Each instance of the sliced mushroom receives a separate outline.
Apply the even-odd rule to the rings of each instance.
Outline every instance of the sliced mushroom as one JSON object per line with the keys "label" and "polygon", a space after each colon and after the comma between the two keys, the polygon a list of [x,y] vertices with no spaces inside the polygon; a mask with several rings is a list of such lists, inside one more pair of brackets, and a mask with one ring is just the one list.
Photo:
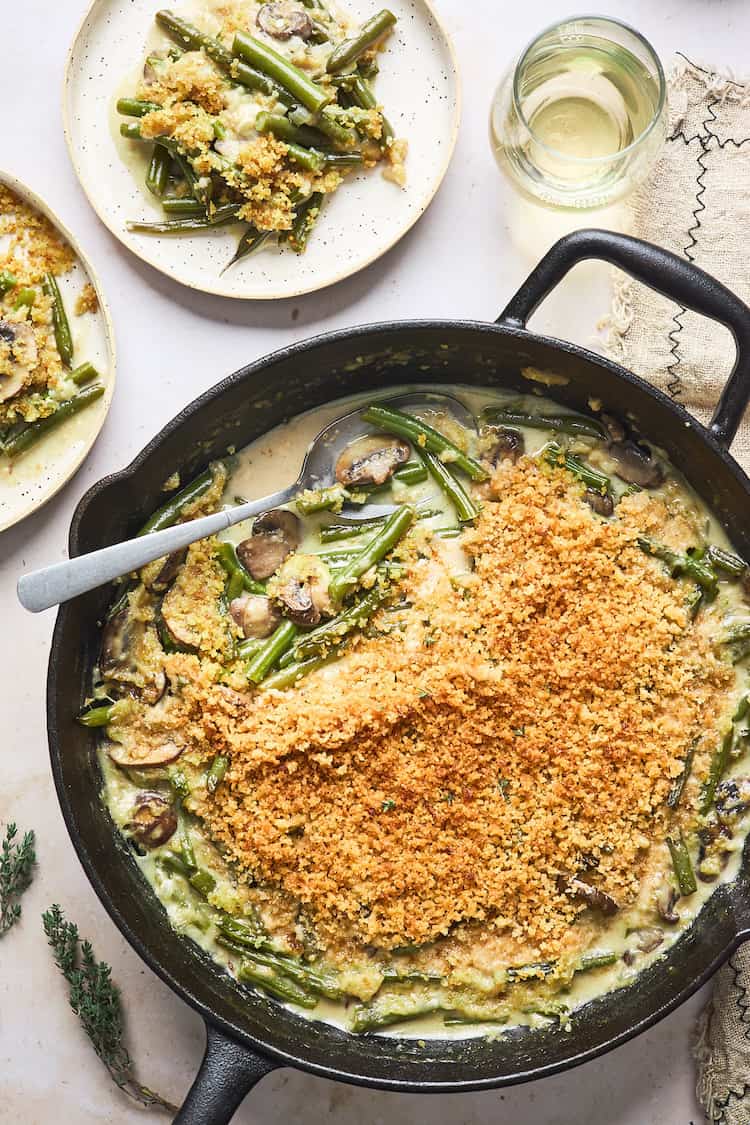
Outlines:
{"label": "sliced mushroom", "polygon": [[137,734],[122,742],[112,742],[108,748],[109,757],[119,766],[142,766],[161,765],[176,760],[182,752],[183,748],[170,739],[166,739],[151,746],[144,746],[139,743]]}
{"label": "sliced mushroom", "polygon": [[495,440],[487,454],[488,458],[493,465],[497,465],[500,461],[509,460],[515,463],[525,450],[525,441],[522,433],[518,430],[497,426],[499,427],[488,427]]}
{"label": "sliced mushroom", "polygon": [[138,796],[129,822],[125,825],[125,829],[136,842],[149,849],[160,847],[172,837],[177,829],[178,819],[173,805],[160,794],[153,792],[140,792]]}
{"label": "sliced mushroom", "polygon": [[0,319],[0,341],[9,345],[10,357],[8,362],[0,361],[0,402],[5,401],[19,393],[28,379],[30,370],[37,362],[38,354],[35,337],[30,325],[23,323],[11,323]]}
{"label": "sliced mushroom", "polygon": [[573,898],[583,901],[590,907],[599,909],[606,915],[614,914],[619,908],[618,903],[604,891],[576,877],[568,877],[560,880],[560,889]]}
{"label": "sliced mushroom", "polygon": [[263,580],[272,576],[286,559],[299,545],[301,538],[301,522],[295,514],[283,509],[272,509],[257,517],[253,524],[251,536],[237,545],[237,554],[242,564],[255,580]]}
{"label": "sliced mushroom", "polygon": [[327,566],[319,558],[310,555],[296,554],[286,562],[269,588],[269,594],[280,603],[284,615],[298,625],[317,625],[323,616],[332,613],[332,608],[328,590],[330,582],[330,573]]}
{"label": "sliced mushroom", "polygon": [[159,593],[165,592],[178,575],[180,568],[184,562],[187,555],[187,547],[169,555],[153,577],[144,576],[144,582],[153,591]]}
{"label": "sliced mushroom", "polygon": [[718,814],[723,824],[732,824],[741,818],[750,808],[750,778],[744,777],[724,780],[717,785],[715,806]]}
{"label": "sliced mushroom", "polygon": [[277,2],[266,3],[261,6],[257,14],[256,21],[259,28],[271,37],[281,40],[287,40],[296,35],[305,41],[312,35],[313,29],[312,20],[303,6],[290,0],[277,0]]}
{"label": "sliced mushroom", "polygon": [[390,479],[397,468],[408,461],[411,450],[408,443],[398,438],[387,435],[372,435],[355,441],[341,453],[336,463],[335,473],[337,482],[347,487],[356,486],[381,485]]}
{"label": "sliced mushroom", "polygon": [[155,661],[156,641],[151,628],[150,635],[153,640],[153,645],[149,643],[149,629],[144,622],[134,617],[129,600],[108,620],[103,632],[99,661],[100,672],[104,679],[120,685],[129,693],[149,704],[155,704],[163,695],[166,688],[166,677],[162,667]]}
{"label": "sliced mushroom", "polygon": [[628,435],[627,429],[618,419],[611,415],[603,414],[601,420],[605,427],[611,442],[621,442],[625,440]]}
{"label": "sliced mushroom", "polygon": [[675,906],[680,896],[675,888],[670,884],[664,884],[657,893],[656,898],[656,907],[659,914],[662,919],[670,924],[675,924],[679,922],[680,918],[679,913],[675,910]]}
{"label": "sliced mushroom", "polygon": [[199,646],[200,638],[190,618],[180,611],[180,601],[179,594],[174,587],[167,592],[162,601],[157,616],[157,629],[160,641],[166,652],[177,652],[195,653]]}
{"label": "sliced mushroom", "polygon": [[243,634],[246,638],[264,638],[270,635],[281,621],[281,614],[278,608],[268,597],[261,595],[246,594],[233,600],[230,604],[230,612],[233,618],[242,630]]}
{"label": "sliced mushroom", "polygon": [[631,439],[627,439],[619,442],[612,442],[608,448],[609,455],[616,464],[618,475],[627,482],[648,489],[655,488],[664,482],[664,473],[660,464],[653,456],[648,447]]}
{"label": "sliced mushroom", "polygon": [[584,499],[594,512],[603,517],[611,517],[614,511],[614,501],[611,493],[603,493],[591,488],[587,488],[584,495]]}
{"label": "sliced mushroom", "polygon": [[642,952],[648,953],[653,951],[661,945],[664,939],[664,933],[659,927],[647,927],[638,931],[637,944],[638,949]]}

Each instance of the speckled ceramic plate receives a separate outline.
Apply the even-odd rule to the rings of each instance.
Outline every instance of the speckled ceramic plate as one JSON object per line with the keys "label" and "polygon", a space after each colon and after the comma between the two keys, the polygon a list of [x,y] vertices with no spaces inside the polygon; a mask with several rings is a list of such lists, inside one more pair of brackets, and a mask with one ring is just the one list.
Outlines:
{"label": "speckled ceramic plate", "polygon": [[0,170],[0,182],[47,218],[72,248],[77,259],[74,269],[58,279],[63,299],[69,314],[79,293],[87,281],[93,285],[99,301],[98,311],[78,317],[70,316],[74,344],[77,348],[76,363],[88,360],[94,364],[105,386],[105,394],[65,422],[12,462],[0,455],[0,531],[7,529],[41,507],[71,478],[86,457],[101,429],[111,402],[115,380],[115,355],[114,336],[109,312],[95,273],[74,237],[46,202],[13,176]]}
{"label": "speckled ceramic plate", "polygon": [[[64,123],[70,154],[79,179],[100,219],[133,253],[174,280],[204,292],[245,299],[286,298],[323,288],[364,268],[393,246],[424,212],[441,183],[454,148],[459,120],[459,82],[451,43],[426,0],[395,0],[389,5],[399,20],[381,57],[376,90],[397,136],[409,140],[406,189],[385,180],[378,168],[352,176],[331,199],[302,256],[270,246],[221,274],[236,246],[238,228],[226,228],[188,236],[157,236],[127,231],[127,220],[163,218],[159,205],[142,186],[144,170],[140,163],[134,168],[133,143],[121,139],[114,106],[117,97],[133,93],[148,42],[154,44],[154,14],[165,0],[95,0],[80,28],[69,57],[64,92]],[[341,8],[359,22],[373,13],[373,0],[341,0]]]}

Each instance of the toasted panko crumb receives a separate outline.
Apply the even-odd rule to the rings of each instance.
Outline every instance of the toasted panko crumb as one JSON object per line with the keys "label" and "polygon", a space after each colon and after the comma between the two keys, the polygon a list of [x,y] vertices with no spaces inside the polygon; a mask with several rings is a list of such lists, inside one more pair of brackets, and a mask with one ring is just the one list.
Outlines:
{"label": "toasted panko crumb", "polygon": [[[475,569],[457,581],[442,557],[439,539],[401,548],[408,570],[404,592],[411,608],[381,612],[343,658],[284,692],[235,690],[221,683],[215,662],[178,654],[165,659],[170,680],[180,679],[180,701],[173,718],[193,763],[206,763],[219,752],[232,760],[226,778],[212,798],[198,799],[193,808],[243,879],[276,889],[304,906],[325,941],[390,948],[464,934],[467,947],[491,935],[550,959],[570,952],[576,943],[571,928],[586,908],[562,892],[558,878],[579,871],[586,855],[588,878],[624,907],[633,903],[653,852],[688,812],[672,813],[664,802],[693,735],[716,728],[726,708],[732,673],[689,619],[683,588],[634,542],[651,513],[646,493],[620,503],[617,520],[597,520],[566,473],[524,459],[499,469],[476,525],[463,538]],[[592,938],[581,921],[575,933]]]}
{"label": "toasted panko crumb", "polygon": [[82,316],[88,313],[96,313],[99,308],[99,303],[97,295],[93,285],[87,282],[79,294],[75,304],[74,311],[76,316]]}
{"label": "toasted panko crumb", "polygon": [[396,139],[386,148],[387,162],[383,170],[383,176],[403,188],[406,186],[406,173],[405,162],[408,149],[408,141],[401,139]]}

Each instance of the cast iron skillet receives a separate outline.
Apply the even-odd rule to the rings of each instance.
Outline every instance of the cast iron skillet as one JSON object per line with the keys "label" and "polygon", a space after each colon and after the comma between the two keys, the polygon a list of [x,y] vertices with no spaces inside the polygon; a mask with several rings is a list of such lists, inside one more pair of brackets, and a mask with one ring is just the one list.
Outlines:
{"label": "cast iron skillet", "polygon": [[[634,415],[643,433],[664,449],[726,526],[737,549],[750,558],[750,481],[727,452],[750,395],[750,310],[728,290],[694,266],[657,247],[607,231],[576,232],[557,243],[534,270],[495,324],[451,320],[384,323],[331,333],[288,347],[237,372],[192,403],[161,431],[128,468],[95,484],[78,504],[70,532],[71,556],[130,536],[162,500],[161,484],[178,467],[186,481],[231,445],[241,447],[287,417],[351,392],[425,381],[507,387],[525,392],[534,387],[519,374],[527,365],[561,374],[570,381],[549,390],[563,404],[586,411],[589,397],[601,399],[613,414]],[[483,1089],[522,1082],[568,1068],[600,1054],[651,1026],[696,990],[750,933],[750,851],[746,850],[741,876],[714,894],[696,921],[662,960],[646,969],[632,986],[592,1001],[572,1017],[572,1030],[519,1028],[499,1041],[414,1041],[383,1037],[357,1037],[327,1025],[298,1017],[274,1002],[239,986],[194,945],[174,932],[102,805],[94,735],[73,721],[87,689],[98,646],[98,624],[111,593],[103,588],[60,608],[54,633],[48,676],[48,726],[52,768],[61,806],[73,844],[98,896],[129,942],[159,976],[203,1016],[208,1034],[204,1062],[177,1120],[184,1125],[221,1125],[229,1120],[249,1089],[272,1069],[289,1064],[326,1077],[385,1089],[423,1092]],[[624,369],[578,346],[530,333],[524,325],[534,309],[576,262],[590,258],[606,259],[685,306],[727,325],[737,344],[737,361],[708,429],[700,426],[672,401]]]}

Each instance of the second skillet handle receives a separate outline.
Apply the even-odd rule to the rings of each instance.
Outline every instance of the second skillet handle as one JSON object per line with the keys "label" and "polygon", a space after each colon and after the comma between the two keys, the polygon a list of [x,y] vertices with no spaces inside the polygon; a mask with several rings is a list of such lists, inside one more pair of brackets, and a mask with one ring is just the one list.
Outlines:
{"label": "second skillet handle", "polygon": [[722,447],[727,448],[732,442],[750,398],[750,308],[722,284],[695,265],[658,246],[627,235],[599,229],[583,229],[561,238],[541,260],[505,308],[497,322],[524,328],[532,313],[575,264],[588,259],[603,260],[622,269],[642,283],[690,309],[717,321],[729,329],[733,336],[737,351],[736,361],[710,422],[711,433]]}
{"label": "second skillet handle", "polygon": [[245,1097],[261,1078],[271,1071],[278,1068],[278,1064],[263,1056],[253,1052],[207,1023],[206,1027],[207,1043],[200,1069],[187,1096],[174,1121],[174,1125],[228,1125]]}

